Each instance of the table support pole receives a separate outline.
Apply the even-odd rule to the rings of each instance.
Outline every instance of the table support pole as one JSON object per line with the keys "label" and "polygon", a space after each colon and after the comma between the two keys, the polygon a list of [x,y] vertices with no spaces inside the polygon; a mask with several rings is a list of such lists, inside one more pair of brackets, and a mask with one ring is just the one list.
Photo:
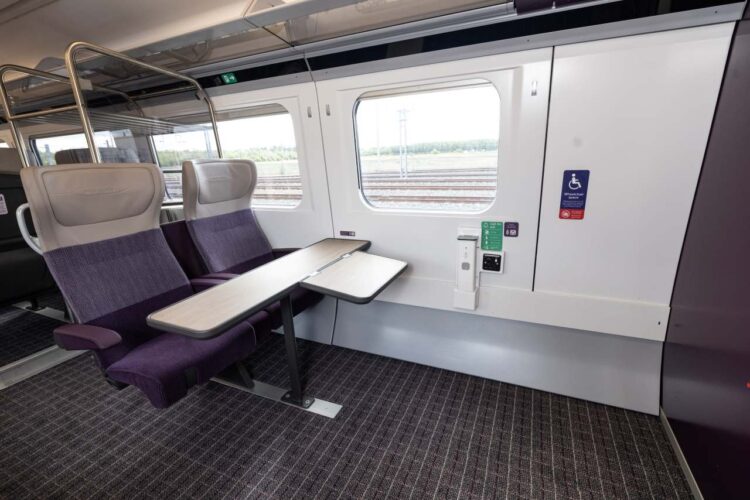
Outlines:
{"label": "table support pole", "polygon": [[304,396],[302,386],[299,370],[295,332],[294,331],[294,319],[291,299],[289,295],[281,299],[281,311],[288,365],[291,390],[282,396],[283,401],[305,408],[309,408],[315,400],[310,396]]}

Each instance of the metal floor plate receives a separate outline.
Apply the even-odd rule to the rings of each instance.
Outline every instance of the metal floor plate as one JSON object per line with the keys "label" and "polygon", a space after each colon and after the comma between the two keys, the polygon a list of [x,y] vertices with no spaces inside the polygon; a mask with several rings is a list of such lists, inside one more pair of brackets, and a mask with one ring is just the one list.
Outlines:
{"label": "metal floor plate", "polygon": [[289,391],[287,389],[255,380],[252,388],[247,387],[241,383],[226,378],[214,377],[213,381],[236,389],[284,404],[291,406],[300,410],[309,412],[333,419],[337,416],[343,405],[341,405],[316,398],[312,405],[308,408],[303,408],[299,406],[287,403],[281,398]]}

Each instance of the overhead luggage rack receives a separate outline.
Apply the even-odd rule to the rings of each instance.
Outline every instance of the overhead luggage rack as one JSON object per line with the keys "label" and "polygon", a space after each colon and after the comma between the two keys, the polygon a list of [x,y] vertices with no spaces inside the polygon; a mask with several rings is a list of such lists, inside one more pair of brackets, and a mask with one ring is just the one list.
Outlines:
{"label": "overhead luggage rack", "polygon": [[[63,120],[70,122],[71,114],[77,110],[76,104],[59,104],[60,100],[65,101],[65,92],[52,90],[45,95],[44,91],[38,92],[39,87],[49,87],[48,83],[61,84],[69,88],[70,81],[63,76],[17,65],[10,64],[0,66],[0,103],[11,132],[23,166],[27,167],[31,165],[25,142],[19,129],[18,122],[24,120],[38,120],[50,117],[54,115],[67,115],[69,118]],[[12,94],[13,90],[9,86],[5,76],[10,73],[16,73],[27,76],[22,80],[26,85],[16,83],[16,88],[23,88],[22,92],[35,94],[31,99],[39,101],[40,105],[36,109],[29,111],[24,111]],[[36,78],[42,80],[43,84],[32,85],[31,78]],[[16,112],[14,104],[22,109]],[[37,90],[37,92],[28,92],[31,90]]]}
{"label": "overhead luggage rack", "polygon": [[[93,162],[101,163],[102,159],[95,142],[95,126],[98,118],[102,125],[121,126],[132,131],[147,130],[149,135],[155,133],[172,133],[175,127],[181,127],[183,131],[196,126],[179,124],[157,118],[149,118],[145,113],[138,117],[121,113],[113,114],[98,111],[90,111],[91,106],[86,94],[88,92],[96,97],[96,90],[101,87],[125,93],[129,99],[141,102],[152,100],[160,100],[156,104],[173,103],[173,97],[186,93],[192,94],[206,106],[217,157],[222,158],[222,153],[214,109],[210,99],[196,80],[176,72],[146,63],[109,49],[85,42],[73,42],[67,49],[65,55],[66,67],[70,76],[70,82],[83,129]],[[209,157],[213,154],[211,145],[207,145]],[[87,52],[93,57],[80,57]],[[206,130],[206,126],[197,126],[199,130]]]}
{"label": "overhead luggage rack", "polygon": [[[222,157],[221,148],[213,105],[201,86],[196,80],[171,70],[152,65],[108,49],[84,42],[73,42],[66,51],[67,76],[15,65],[0,65],[0,102],[24,167],[36,164],[29,152],[30,145],[21,130],[25,126],[47,124],[63,125],[82,130],[93,163],[103,163],[96,141],[96,134],[101,132],[122,131],[120,135],[135,139],[181,132],[205,132],[206,157]],[[177,115],[190,115],[187,122],[171,116],[149,116],[149,110],[170,107],[179,109]],[[21,78],[9,79],[8,74],[21,75]],[[194,102],[200,102],[200,108],[196,109]]]}

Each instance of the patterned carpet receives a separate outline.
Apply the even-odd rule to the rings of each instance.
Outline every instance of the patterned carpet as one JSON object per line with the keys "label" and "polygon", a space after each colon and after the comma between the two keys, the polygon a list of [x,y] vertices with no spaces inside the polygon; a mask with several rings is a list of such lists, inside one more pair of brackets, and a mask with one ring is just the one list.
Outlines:
{"label": "patterned carpet", "polygon": [[0,366],[16,361],[53,345],[52,331],[63,323],[37,314],[9,306],[0,308]]}
{"label": "patterned carpet", "polygon": [[[511,385],[340,348],[300,342],[301,354],[310,393],[345,406],[335,421],[210,382],[167,410],[155,410],[133,387],[117,392],[103,381],[90,357],[81,356],[0,393],[0,497],[10,499],[37,498],[340,498],[548,498],[553,499],[614,498],[690,498],[688,487],[657,418]],[[282,339],[274,335],[255,356],[255,378],[282,385],[286,379]]]}

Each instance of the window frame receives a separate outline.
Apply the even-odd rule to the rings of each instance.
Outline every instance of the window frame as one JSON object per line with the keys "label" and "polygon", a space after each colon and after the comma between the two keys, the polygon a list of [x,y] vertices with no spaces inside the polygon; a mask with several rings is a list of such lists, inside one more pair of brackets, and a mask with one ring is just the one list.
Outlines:
{"label": "window frame", "polygon": [[[354,142],[355,158],[357,169],[357,188],[360,201],[369,210],[382,213],[444,216],[476,216],[488,212],[497,202],[500,189],[501,148],[502,130],[502,96],[500,90],[494,82],[484,77],[477,77],[461,80],[452,80],[397,87],[389,86],[385,88],[368,90],[360,94],[354,102],[352,109],[352,122]],[[476,211],[458,210],[453,209],[443,210],[424,208],[386,207],[375,206],[366,196],[363,188],[362,167],[357,118],[357,112],[362,101],[374,98],[420,94],[472,87],[490,87],[497,93],[499,106],[498,115],[500,120],[497,139],[497,163],[495,175],[495,194],[493,198],[487,205]]]}

